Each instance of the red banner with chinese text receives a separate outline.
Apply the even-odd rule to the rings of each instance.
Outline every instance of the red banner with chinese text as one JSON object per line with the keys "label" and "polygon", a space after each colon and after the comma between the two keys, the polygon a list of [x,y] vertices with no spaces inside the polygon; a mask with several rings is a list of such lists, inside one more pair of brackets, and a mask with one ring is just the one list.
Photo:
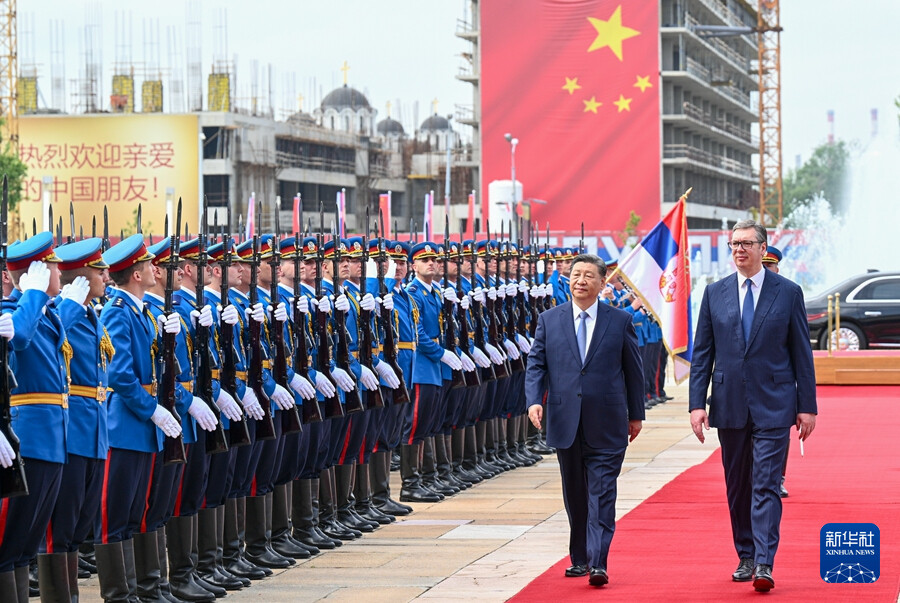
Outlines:
{"label": "red banner with chinese text", "polygon": [[[522,183],[524,199],[540,199],[548,203],[531,205],[532,219],[556,229],[576,229],[583,220],[590,229],[623,230],[632,210],[641,217],[641,225],[653,225],[660,219],[660,119],[658,3],[639,0],[487,0],[480,3],[482,138],[483,159],[482,190],[486,197],[490,181],[509,179],[511,155],[505,133],[519,139],[515,156],[518,181]],[[482,205],[485,218],[492,199]]]}

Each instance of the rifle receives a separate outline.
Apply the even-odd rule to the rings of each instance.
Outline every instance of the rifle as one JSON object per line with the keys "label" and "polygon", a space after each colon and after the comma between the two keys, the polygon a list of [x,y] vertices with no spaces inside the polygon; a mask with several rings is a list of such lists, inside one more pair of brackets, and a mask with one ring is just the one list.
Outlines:
{"label": "rifle", "polygon": [[[73,202],[70,201],[70,235],[67,240],[67,243],[71,243],[75,241],[75,224],[74,209]],[[84,238],[82,233],[81,239]]]}
{"label": "rifle", "polygon": [[[444,333],[444,348],[455,354],[457,346],[456,325],[453,310],[453,303],[444,299],[441,310]],[[450,252],[449,221],[449,216],[445,215],[444,251],[442,260],[444,277],[444,284],[449,287],[448,269]],[[465,384],[461,370],[451,370],[450,389],[464,386]]]}
{"label": "rifle", "polygon": [[[8,468],[0,467],[0,498],[9,498],[29,494],[25,470],[24,461],[20,453],[20,441],[14,432],[11,423],[10,391],[16,387],[15,376],[9,364],[9,343],[5,337],[0,337],[0,370],[3,375],[0,379],[0,430],[8,441],[14,456],[13,464]],[[8,228],[8,178],[4,174],[2,182],[2,197],[0,211],[0,272],[5,272],[7,264]]]}
{"label": "rifle", "polygon": [[[531,242],[530,248],[531,248],[529,267],[529,288],[533,287],[537,281],[537,269],[538,249],[537,236],[535,230],[532,230],[530,234]],[[539,299],[532,299],[530,305],[531,318],[529,326],[529,333],[532,339],[535,337],[537,324],[539,319],[539,311],[538,307],[539,303]],[[543,308],[542,302],[540,307]]]}
{"label": "rifle", "polygon": [[[206,434],[206,440],[205,449],[207,454],[214,454],[228,451],[228,441],[222,424],[220,412],[213,399],[213,379],[212,375],[213,359],[210,347],[210,327],[202,326],[198,320],[195,328],[193,353],[194,357],[193,363],[196,368],[195,389],[197,396],[204,400],[215,417],[217,422],[216,427],[213,431]],[[205,274],[208,264],[207,246],[208,226],[207,222],[208,204],[204,194],[200,229],[198,240],[198,252],[195,265],[197,272],[195,293],[197,310],[203,309],[205,303]],[[138,226],[140,227],[140,204],[138,210]]]}
{"label": "rifle", "polygon": [[[234,326],[223,324],[219,334],[220,354],[221,367],[220,372],[220,386],[236,400],[240,399],[237,389]],[[229,279],[228,272],[232,262],[233,239],[230,234],[223,237],[223,255],[220,261],[221,277],[220,293],[221,303],[223,309],[232,304],[228,296],[229,286]],[[238,447],[252,443],[246,419],[239,421],[231,421],[229,428],[229,443],[231,447]]]}
{"label": "rifle", "polygon": [[[293,360],[295,372],[304,378],[309,379],[309,349],[311,345],[309,340],[307,331],[308,315],[299,311],[296,301],[303,295],[301,286],[300,271],[300,257],[302,250],[302,238],[295,231],[294,236],[294,243],[295,253],[293,257],[293,293],[294,301],[292,310],[294,326],[293,336],[294,342],[294,353]],[[304,400],[302,406],[302,423],[307,424],[322,421],[323,415],[317,397],[308,400]]]}
{"label": "rifle", "polygon": [[[331,351],[331,336],[328,329],[329,325],[329,317],[327,313],[317,311],[316,318],[316,370],[324,375],[329,379],[336,390],[339,388],[330,373]],[[317,237],[315,289],[317,299],[321,299],[323,295],[322,286],[322,278],[324,259],[324,222],[323,205],[320,201],[320,228]],[[345,413],[337,392],[334,396],[325,399],[325,415],[328,419],[345,417]]]}
{"label": "rifle", "polygon": [[[272,351],[272,371],[275,382],[293,394],[287,376],[287,352],[285,347],[284,324],[279,324],[273,317],[270,333],[270,342]],[[275,233],[271,241],[271,247],[272,253],[269,261],[271,282],[270,283],[270,297],[273,310],[279,304],[279,284],[277,276],[281,261],[280,244],[280,204],[276,204],[275,213]],[[295,403],[290,409],[282,412],[282,427],[285,434],[296,433],[302,430],[302,426],[299,411]]]}
{"label": "rifle", "polygon": [[[506,337],[517,346],[516,337],[517,333],[516,328],[517,323],[520,318],[524,323],[524,311],[519,311],[517,299],[523,295],[517,291],[514,298],[505,297],[506,315],[504,329]],[[506,251],[504,259],[504,279],[508,285],[510,282],[510,261],[513,255],[512,248],[512,241],[506,242]],[[515,359],[509,358],[510,366],[513,372],[521,372],[525,370],[524,360],[521,355]],[[517,286],[519,277],[516,273],[516,284]],[[517,263],[517,273],[518,271],[518,261]]]}
{"label": "rifle", "polygon": [[[527,320],[526,316],[528,312],[525,302],[525,294],[517,290],[515,301],[517,316],[515,332],[524,336],[528,333]],[[522,229],[521,222],[517,232],[519,232],[518,243],[519,255],[516,263],[515,280],[517,287],[520,282],[521,276],[521,265],[525,257],[523,249]]]}
{"label": "rifle", "polygon": [[[164,331],[162,337],[162,354],[163,360],[162,379],[160,383],[158,401],[173,417],[180,425],[181,419],[175,407],[176,383],[178,368],[175,354],[176,340],[176,335]],[[174,277],[179,259],[178,254],[180,246],[180,233],[181,199],[179,199],[177,210],[178,219],[176,223],[175,229],[170,237],[169,259],[166,263],[166,283],[164,297],[164,316],[170,316],[173,310]],[[174,438],[166,436],[164,443],[164,464],[185,463],[186,458],[182,434],[180,434]]]}
{"label": "rifle", "polygon": [[[404,374],[397,361],[398,355],[393,320],[393,311],[387,309],[382,305],[380,311],[384,335],[384,339],[382,356],[395,373],[400,383],[399,387],[393,390],[392,397],[392,404],[400,404],[410,402],[410,397],[404,378]],[[379,236],[378,222],[375,226],[375,235],[378,240],[378,252],[376,259],[379,295],[383,298],[388,292],[384,277],[384,263],[387,259],[386,247],[384,238]],[[381,231],[383,234],[383,215],[379,211],[379,220],[382,225]]]}
{"label": "rifle", "polygon": [[[500,336],[500,322],[497,312],[497,303],[496,299],[492,300],[488,297],[486,302],[486,306],[488,317],[488,343],[502,353],[505,348],[499,340]],[[493,254],[489,238],[486,246],[485,267],[486,284],[491,287],[490,265]],[[506,362],[493,366],[495,375],[498,379],[508,377],[510,372]],[[494,275],[494,285],[498,284],[499,276]],[[499,248],[497,251],[497,268],[499,271]],[[487,229],[488,237],[490,232],[489,225],[487,225]]]}
{"label": "rifle", "polygon": [[[472,304],[472,313],[475,328],[474,335],[474,345],[483,351],[485,349],[484,330],[484,311],[481,303],[473,297]],[[476,283],[476,239],[472,243],[470,258],[469,258],[472,277],[473,289]],[[489,366],[480,370],[482,382],[488,382],[496,380],[493,363]]]}
{"label": "rifle", "polygon": [[[544,247],[544,264],[543,268],[544,272],[544,277],[543,282],[545,285],[549,284],[550,274],[550,264],[551,254],[549,246],[549,221],[546,226],[546,235]],[[548,310],[553,307],[553,296],[544,296],[544,310]]]}
{"label": "rifle", "polygon": [[[372,352],[372,347],[376,339],[372,327],[375,318],[372,311],[368,311],[361,308],[358,324],[359,336],[358,358],[361,365],[365,366],[374,372]],[[368,234],[365,229],[362,235],[362,249],[360,283],[360,298],[364,297],[367,293]],[[364,395],[366,408],[381,408],[385,407],[383,395],[380,385],[374,390],[365,390]],[[366,230],[369,224],[369,214],[367,206],[366,212]]]}
{"label": "rifle", "polygon": [[[462,349],[464,353],[469,353],[469,322],[467,314],[467,310],[462,307],[462,304],[457,304],[457,322],[459,330],[459,334],[457,338],[457,346]],[[463,243],[462,245],[463,235],[460,231],[460,243],[459,252],[454,260],[457,265],[457,269],[456,288],[460,296],[464,295],[462,284],[462,276],[461,272],[463,260]],[[463,372],[464,381],[467,387],[479,386],[482,382],[479,370]]]}
{"label": "rifle", "polygon": [[[335,336],[337,340],[335,353],[337,366],[352,376],[350,365],[349,336],[346,326],[346,318],[344,312],[336,310],[333,312]],[[335,299],[343,293],[343,289],[339,272],[339,266],[341,258],[341,241],[332,221],[331,233],[334,246],[332,259],[333,279]],[[365,410],[359,392],[358,384],[354,382],[354,388],[350,391],[345,393],[345,407],[348,414]]]}
{"label": "rifle", "polygon": [[[109,237],[109,232],[108,209],[104,204],[103,215],[103,234],[102,238],[101,249],[105,252],[110,248],[111,244]],[[180,216],[179,219],[180,222]]]}
{"label": "rifle", "polygon": [[[261,338],[262,324],[253,319],[249,319],[249,328],[250,342],[248,358],[248,379],[247,386],[251,388],[258,400],[264,415],[263,419],[257,421],[256,428],[256,441],[275,439],[276,435],[269,400],[263,389],[263,350]],[[259,255],[260,233],[261,219],[257,224],[257,231],[253,234],[252,243],[252,250],[250,262],[249,304],[251,308],[258,303],[258,271],[261,261]]]}

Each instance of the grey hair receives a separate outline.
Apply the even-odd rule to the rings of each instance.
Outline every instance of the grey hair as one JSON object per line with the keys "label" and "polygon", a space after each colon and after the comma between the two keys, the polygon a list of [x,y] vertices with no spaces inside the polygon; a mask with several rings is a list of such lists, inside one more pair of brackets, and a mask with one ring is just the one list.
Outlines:
{"label": "grey hair", "polygon": [[733,227],[732,232],[745,229],[754,229],[757,235],[758,242],[763,243],[767,243],[767,232],[766,228],[752,219],[745,219],[737,222]]}
{"label": "grey hair", "polygon": [[578,263],[589,263],[594,265],[597,267],[600,278],[605,278],[607,271],[607,267],[604,261],[599,257],[593,254],[583,253],[574,257],[571,266],[574,270],[574,266]]}

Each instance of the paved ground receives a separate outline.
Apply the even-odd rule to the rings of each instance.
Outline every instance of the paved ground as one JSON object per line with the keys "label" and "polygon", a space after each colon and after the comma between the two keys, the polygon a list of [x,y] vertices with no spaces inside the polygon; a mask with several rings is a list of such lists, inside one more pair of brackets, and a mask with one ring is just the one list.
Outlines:
{"label": "paved ground", "polygon": [[[304,602],[308,601],[397,602],[418,599],[430,601],[475,600],[482,602],[506,601],[534,578],[567,554],[568,527],[563,507],[558,466],[554,455],[533,466],[509,471],[437,504],[414,504],[415,512],[406,518],[333,551],[329,551],[226,597],[228,601]],[[619,483],[618,514],[619,518],[684,470],[706,459],[716,447],[715,436],[701,446],[690,432],[685,387],[672,387],[669,391],[676,399],[649,411],[641,434],[628,450]],[[82,601],[100,601],[96,577],[81,582]],[[394,473],[392,488],[399,493],[399,476]]]}

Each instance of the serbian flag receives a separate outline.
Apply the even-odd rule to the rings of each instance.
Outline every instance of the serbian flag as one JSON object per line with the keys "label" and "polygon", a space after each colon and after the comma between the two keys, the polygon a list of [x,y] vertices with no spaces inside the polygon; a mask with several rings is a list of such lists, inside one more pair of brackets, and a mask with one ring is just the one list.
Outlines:
{"label": "serbian flag", "polygon": [[688,235],[685,208],[688,191],[679,200],[668,214],[656,225],[618,266],[618,271],[641,299],[646,310],[656,318],[662,330],[664,343],[674,362],[676,383],[680,383],[689,376],[692,347],[691,309],[690,305],[691,287]]}
{"label": "serbian flag", "polygon": [[[515,157],[517,176],[530,196],[548,203],[532,205],[530,219],[551,223],[554,229],[578,231],[585,215],[590,215],[592,229],[620,231],[627,223],[632,209],[646,225],[654,224],[660,217],[661,161],[660,152],[659,3],[642,0],[493,0],[480,2],[482,191],[488,191],[490,182],[510,179],[511,147],[505,136],[518,139]],[[482,204],[483,221],[488,218],[488,208],[508,199],[487,199]]]}
{"label": "serbian flag", "polygon": [[250,240],[255,232],[255,211],[256,207],[255,192],[252,192],[248,202],[247,215],[245,230],[245,240]]}

